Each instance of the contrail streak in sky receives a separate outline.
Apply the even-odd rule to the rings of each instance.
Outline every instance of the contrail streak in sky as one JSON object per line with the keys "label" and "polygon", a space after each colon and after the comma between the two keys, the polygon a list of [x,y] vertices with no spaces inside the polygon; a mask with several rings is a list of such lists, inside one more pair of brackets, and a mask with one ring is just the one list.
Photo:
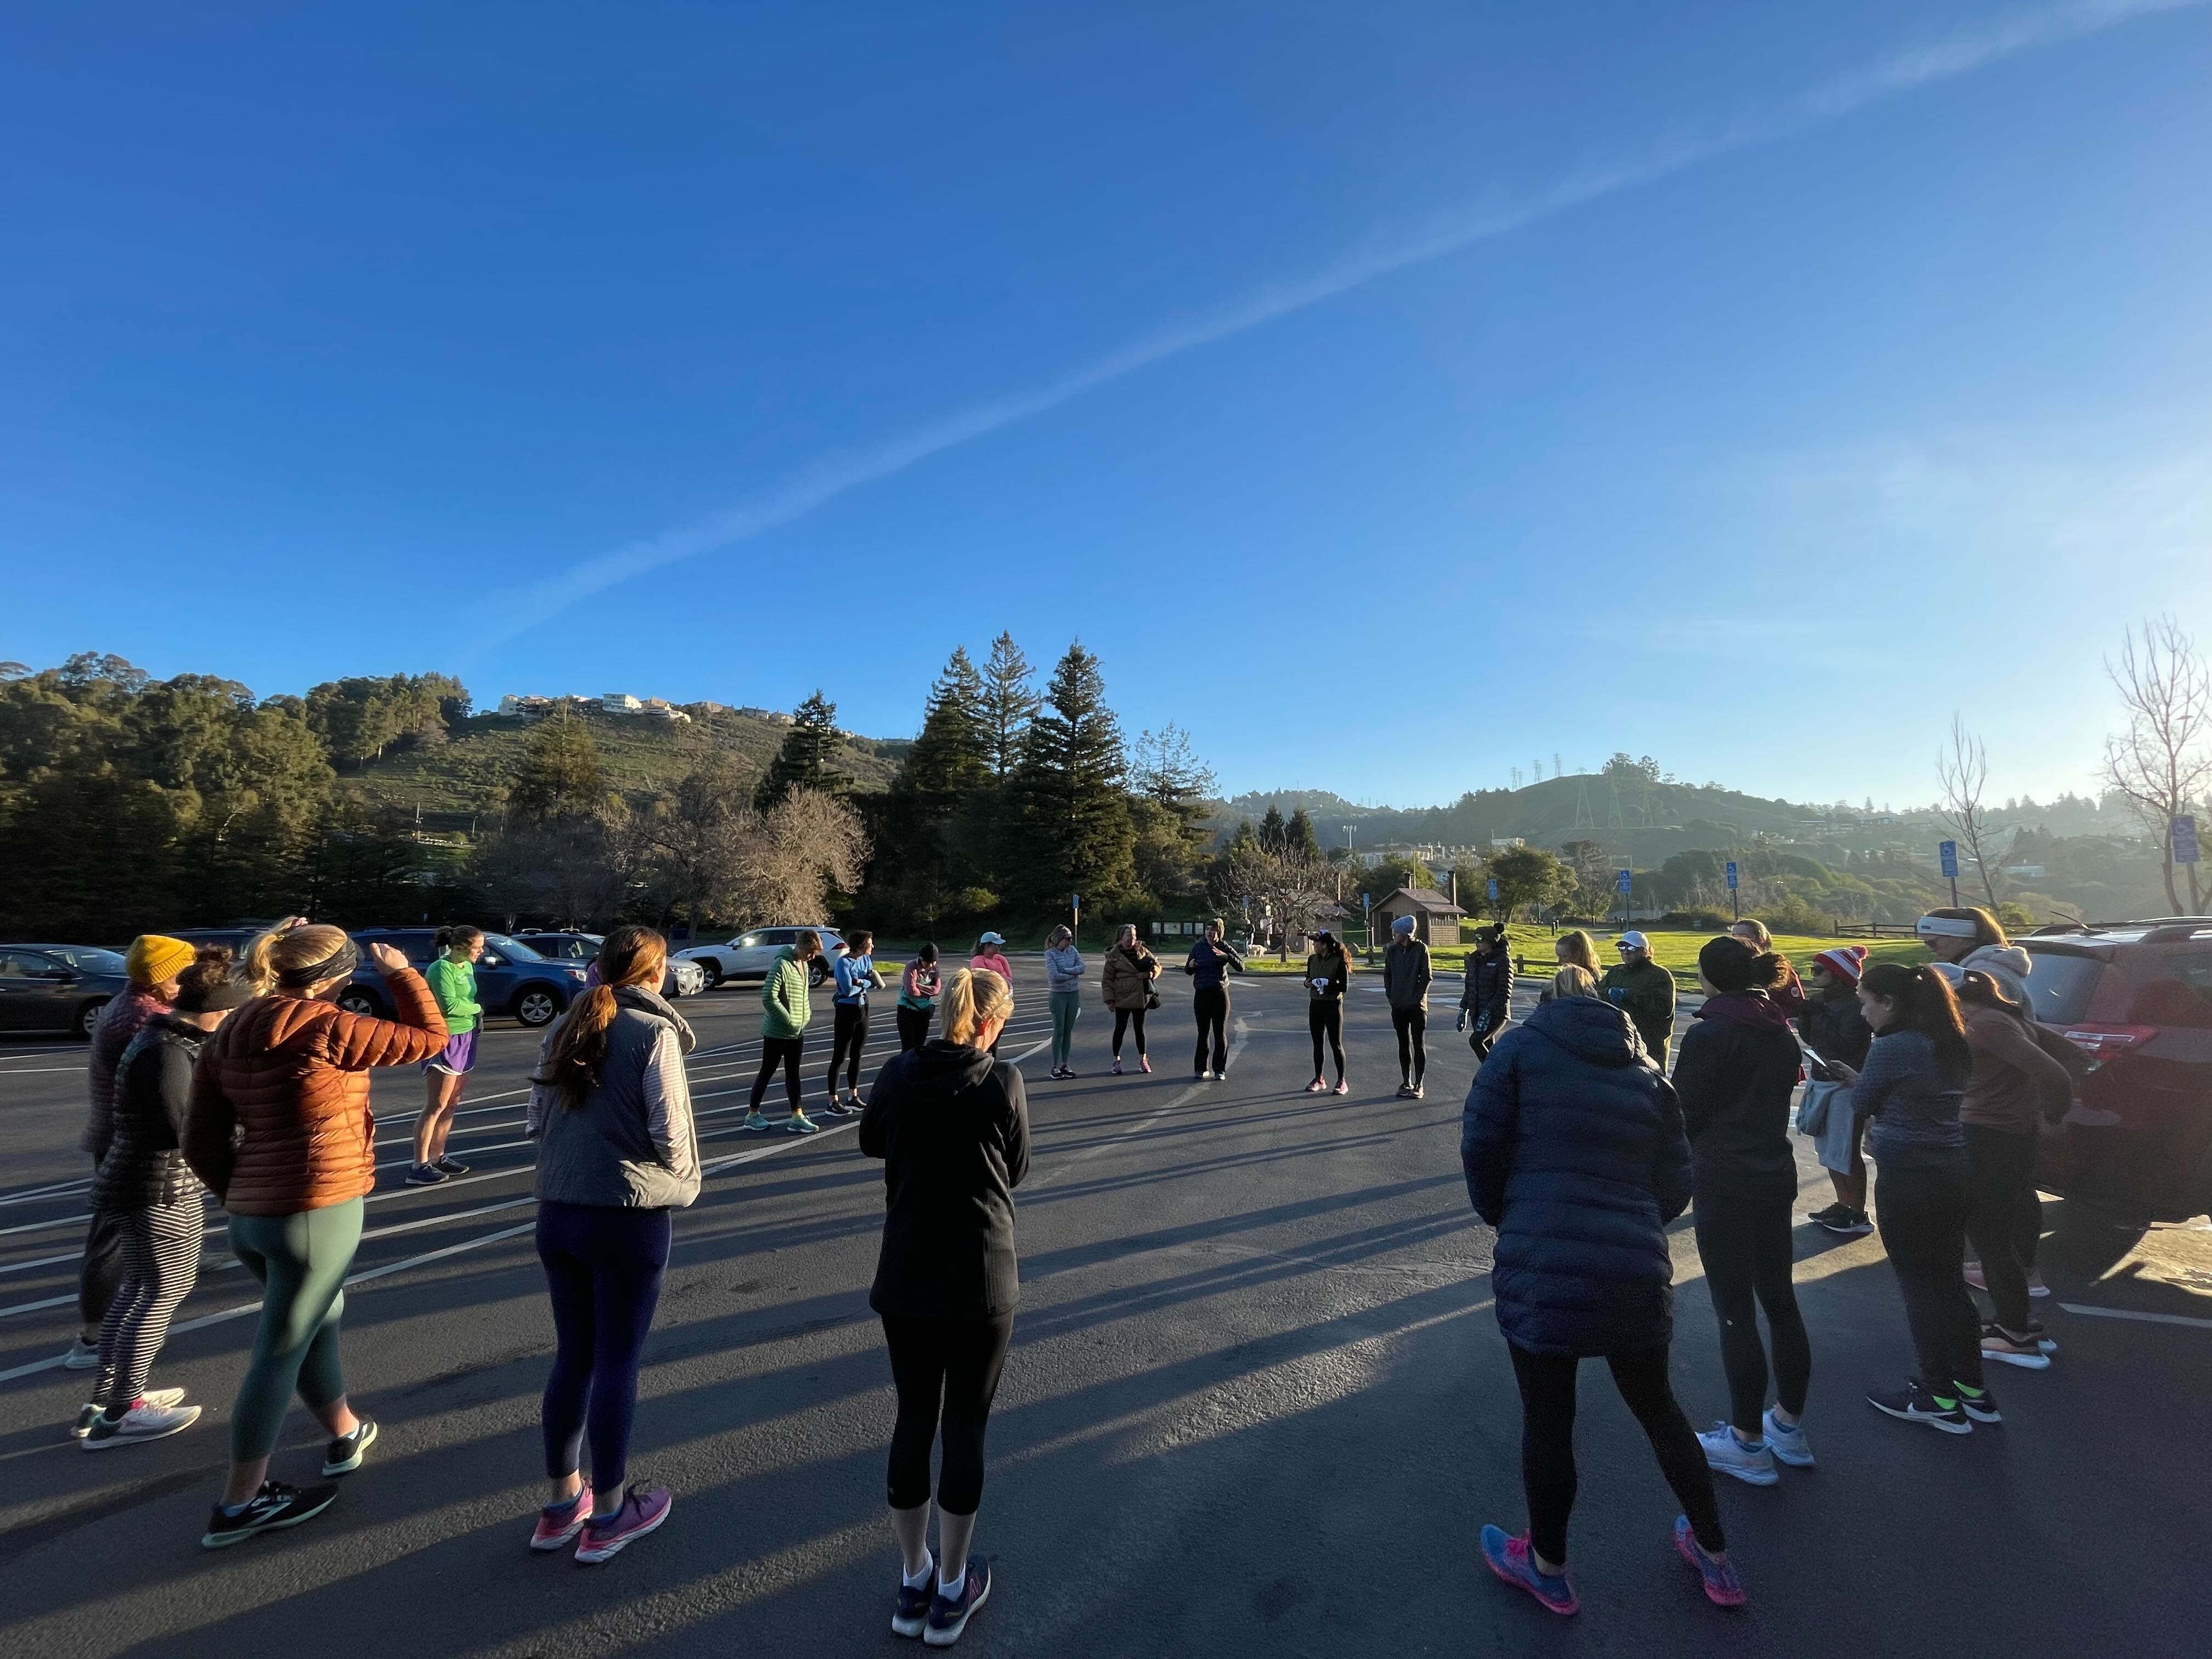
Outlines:
{"label": "contrail streak in sky", "polygon": [[857,487],[890,476],[932,456],[1039,414],[1150,365],[1299,311],[1387,275],[1493,240],[1583,204],[1669,176],[1721,155],[1805,131],[1924,86],[1958,78],[2024,52],[2080,38],[2148,15],[2200,8],[2212,0],[2069,0],[2063,3],[2007,15],[1932,42],[1898,51],[1809,88],[1766,116],[1745,120],[1705,137],[1683,140],[1629,159],[1577,170],[1533,197],[1460,208],[1437,215],[1416,229],[1373,238],[1315,272],[1266,286],[1217,308],[1159,329],[1047,383],[949,414],[869,449],[824,454],[767,491],[720,513],[597,556],[543,583],[501,594],[487,620],[494,641],[514,638],[593,594],[661,567],[745,540],[783,526]]}

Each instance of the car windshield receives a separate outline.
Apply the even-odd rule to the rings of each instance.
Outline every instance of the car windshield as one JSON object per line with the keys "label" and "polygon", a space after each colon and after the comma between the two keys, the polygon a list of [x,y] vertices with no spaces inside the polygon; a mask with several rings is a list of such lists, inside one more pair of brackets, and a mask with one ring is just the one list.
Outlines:
{"label": "car windshield", "polygon": [[48,953],[63,960],[82,974],[120,975],[125,973],[125,961],[121,954],[105,949],[89,947],[50,946],[46,948]]}
{"label": "car windshield", "polygon": [[2081,1019],[2087,1010],[2092,993],[2106,964],[2100,957],[2052,951],[2033,951],[2033,966],[2027,981],[2039,1021],[2063,1024]]}
{"label": "car windshield", "polygon": [[545,960],[541,954],[526,945],[507,936],[489,933],[485,935],[486,944],[509,960],[531,962]]}

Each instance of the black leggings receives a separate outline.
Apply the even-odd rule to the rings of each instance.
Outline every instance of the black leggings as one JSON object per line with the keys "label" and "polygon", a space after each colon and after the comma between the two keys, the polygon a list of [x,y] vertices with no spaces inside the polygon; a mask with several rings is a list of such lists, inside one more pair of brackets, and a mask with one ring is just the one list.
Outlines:
{"label": "black leggings", "polygon": [[[1523,1408],[1522,1471],[1534,1551],[1553,1564],[1565,1563],[1566,1530],[1577,1486],[1572,1443],[1578,1358],[1532,1354],[1508,1342]],[[1699,1544],[1713,1553],[1726,1545],[1710,1470],[1696,1437],[1672,1392],[1668,1374],[1668,1348],[1662,1346],[1605,1356],[1617,1389],[1642,1427]]]}
{"label": "black leggings", "polygon": [[1316,999],[1310,1005],[1310,1028],[1312,1042],[1315,1074],[1317,1079],[1322,1075],[1324,1036],[1334,1054],[1337,1079],[1341,1082],[1345,1075],[1345,1057],[1342,1040],[1343,1011],[1341,1000],[1334,999]]}
{"label": "black leggings", "polygon": [[672,1239],[672,1212],[665,1208],[592,1207],[546,1200],[538,1205],[536,1245],[547,1279],[557,1338],[556,1355],[543,1397],[541,1424],[547,1476],[556,1480],[579,1471],[584,1439],[590,1441],[592,1486],[596,1493],[617,1494],[626,1480],[641,1356],[655,1312]]}
{"label": "black leggings", "polygon": [[979,1506],[984,1476],[984,1443],[988,1419],[1011,1340],[1014,1315],[1010,1312],[988,1319],[939,1320],[881,1315],[897,1395],[897,1413],[890,1451],[887,1477],[888,1502],[894,1510],[912,1510],[929,1502],[931,1450],[942,1419],[943,1455],[936,1496],[939,1511],[954,1516],[972,1516]]}
{"label": "black leggings", "polygon": [[896,1023],[902,1053],[920,1047],[927,1040],[933,1013],[933,1008],[914,1008],[900,1006],[896,1009]]}
{"label": "black leggings", "polygon": [[1418,1008],[1402,1009],[1393,1007],[1392,1020],[1396,1035],[1402,1079],[1419,1086],[1424,1078],[1426,1060],[1425,1042],[1425,1010]]}
{"label": "black leggings", "polygon": [[1968,1194],[1967,1232],[1980,1261],[1998,1324],[2014,1334],[2025,1333],[2032,1321],[2027,1276],[2034,1265],[2042,1225],[2041,1201],[2035,1183],[2039,1141],[2034,1129],[2020,1132],[1968,1124],[1966,1127]]}
{"label": "black leggings", "polygon": [[1116,1009],[1111,1050],[1117,1060],[1120,1056],[1125,1033],[1133,1027],[1136,1050],[1140,1058],[1147,1054],[1145,1025],[1147,1009],[1140,1007],[1133,1009]]}
{"label": "black leggings", "polygon": [[784,1038],[763,1037],[761,1066],[750,1090],[750,1109],[757,1113],[775,1070],[781,1065],[786,1069],[786,1087],[791,1109],[796,1113],[801,1107],[801,1086],[799,1064],[803,1037]]}
{"label": "black leggings", "polygon": [[1194,1060],[1194,1071],[1207,1070],[1211,1047],[1211,1069],[1225,1073],[1227,1059],[1225,1023],[1229,1010],[1229,995],[1225,986],[1197,988],[1192,1000],[1197,1022],[1197,1041]]}
{"label": "black leggings", "polygon": [[1729,1389],[1731,1422],[1745,1437],[1760,1437],[1768,1374],[1766,1355],[1760,1340],[1754,1305],[1765,1312],[1779,1405],[1794,1417],[1804,1410],[1811,1371],[1811,1349],[1792,1284],[1793,1190],[1771,1200],[1698,1196],[1692,1213],[1698,1250],[1720,1329],[1722,1353]]}
{"label": "black leggings", "polygon": [[1899,1285],[1923,1381],[1939,1390],[1948,1382],[1982,1385],[1978,1315],[1961,1273],[1967,1205],[1965,1174],[1960,1166],[1923,1167],[1882,1164],[1876,1190],[1876,1219],[1882,1242]]}
{"label": "black leggings", "polygon": [[834,1004],[833,1049],[825,1085],[834,1101],[837,1090],[837,1074],[842,1062],[847,1068],[847,1088],[856,1091],[868,1030],[868,1009],[865,1004]]}

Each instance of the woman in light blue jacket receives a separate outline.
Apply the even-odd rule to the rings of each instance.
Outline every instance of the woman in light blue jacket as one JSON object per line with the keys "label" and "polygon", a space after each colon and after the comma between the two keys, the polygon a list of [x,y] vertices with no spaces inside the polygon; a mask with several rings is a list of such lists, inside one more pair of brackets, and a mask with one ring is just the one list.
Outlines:
{"label": "woman in light blue jacket", "polygon": [[1069,1079],[1076,1075],[1069,1066],[1073,1029],[1079,1014],[1082,988],[1088,965],[1076,947],[1071,930],[1064,924],[1053,929],[1045,954],[1052,1032],[1052,1062],[1048,1076],[1054,1079]]}

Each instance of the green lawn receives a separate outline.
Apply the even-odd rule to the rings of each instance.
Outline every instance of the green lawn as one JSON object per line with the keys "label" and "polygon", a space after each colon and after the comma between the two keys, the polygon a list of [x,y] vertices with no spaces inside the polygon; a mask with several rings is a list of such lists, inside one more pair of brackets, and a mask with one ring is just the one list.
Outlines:
{"label": "green lawn", "polygon": [[[1774,945],[1802,974],[1808,973],[1811,958],[1820,951],[1844,943],[1867,945],[1869,961],[1924,962],[1929,957],[1915,939],[1848,940],[1817,936],[1776,935]],[[1683,988],[1694,988],[1697,952],[1714,934],[1709,931],[1668,932],[1645,929],[1656,960],[1673,972]],[[1513,924],[1508,929],[1513,954],[1525,958],[1531,975],[1548,970],[1554,961],[1553,931],[1540,925]],[[1432,950],[1432,963],[1438,971],[1462,972],[1471,945],[1438,945]],[[1254,971],[1298,973],[1304,967],[1302,956],[1282,963],[1271,954],[1247,959]],[[1619,960],[1612,944],[1618,930],[1592,931],[1602,965]]]}

